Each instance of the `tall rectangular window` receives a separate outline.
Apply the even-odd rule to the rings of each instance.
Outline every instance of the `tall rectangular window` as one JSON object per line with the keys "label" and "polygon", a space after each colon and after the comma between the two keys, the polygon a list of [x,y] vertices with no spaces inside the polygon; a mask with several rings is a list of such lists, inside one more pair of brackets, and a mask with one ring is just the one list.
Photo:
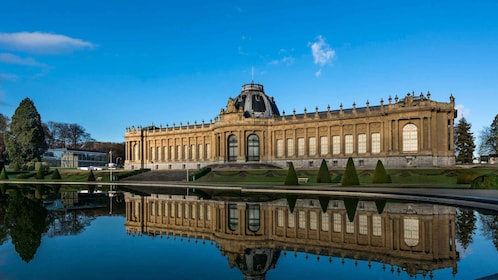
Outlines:
{"label": "tall rectangular window", "polygon": [[325,155],[328,154],[328,137],[320,137],[320,153],[321,155]]}
{"label": "tall rectangular window", "polygon": [[367,235],[368,233],[368,219],[367,215],[359,215],[359,234],[363,235]]}
{"label": "tall rectangular window", "polygon": [[299,223],[299,225],[298,223],[300,229],[305,229],[306,227],[306,213],[303,211],[299,211],[298,215]]}
{"label": "tall rectangular window", "polygon": [[345,154],[352,154],[353,152],[353,135],[345,135]]}
{"label": "tall rectangular window", "polygon": [[294,228],[295,226],[295,217],[294,213],[292,213],[289,209],[288,214],[288,227],[290,228]]}
{"label": "tall rectangular window", "polygon": [[298,147],[298,156],[302,156],[306,153],[303,152],[305,151],[304,146],[304,138],[299,138],[297,139],[298,143],[297,141]]}
{"label": "tall rectangular window", "polygon": [[335,155],[340,154],[341,150],[340,137],[338,136],[333,136],[332,139],[332,145],[333,145],[332,149],[332,153]]}
{"label": "tall rectangular window", "polygon": [[287,155],[290,156],[294,156],[294,139],[290,138],[288,138],[287,141]]}
{"label": "tall rectangular window", "polygon": [[358,153],[366,153],[366,134],[358,134]]}
{"label": "tall rectangular window", "polygon": [[340,214],[338,213],[334,213],[333,216],[333,231],[336,232],[341,232],[342,230],[342,218]]}
{"label": "tall rectangular window", "polygon": [[380,133],[372,133],[371,136],[371,152],[374,153],[380,153],[381,151]]}
{"label": "tall rectangular window", "polygon": [[317,230],[317,223],[318,225],[317,217],[317,213],[315,212],[310,212],[309,225],[310,229],[313,230]]}
{"label": "tall rectangular window", "polygon": [[329,214],[327,212],[325,213],[322,212],[321,217],[321,230],[324,231],[329,231]]}
{"label": "tall rectangular window", "polygon": [[277,157],[284,157],[284,144],[282,139],[278,139],[277,142]]}
{"label": "tall rectangular window", "polygon": [[308,147],[309,151],[309,155],[312,156],[316,155],[316,138],[314,137],[310,137],[309,140],[309,145]]}
{"label": "tall rectangular window", "polygon": [[346,233],[351,233],[351,234],[355,232],[354,220],[353,222],[348,221],[350,220],[348,219],[346,219]]}
{"label": "tall rectangular window", "polygon": [[380,215],[373,215],[372,218],[372,234],[375,236],[381,236],[382,232],[382,220]]}
{"label": "tall rectangular window", "polygon": [[279,227],[283,227],[284,225],[284,213],[283,209],[278,209],[277,212],[277,226]]}

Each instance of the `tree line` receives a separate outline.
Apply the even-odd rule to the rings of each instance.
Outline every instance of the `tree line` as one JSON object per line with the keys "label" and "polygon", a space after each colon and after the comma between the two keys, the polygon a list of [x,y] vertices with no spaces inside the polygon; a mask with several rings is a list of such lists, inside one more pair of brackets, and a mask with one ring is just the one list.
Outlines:
{"label": "tree line", "polygon": [[92,138],[90,134],[81,125],[74,123],[63,123],[50,121],[46,123],[42,123],[40,115],[31,99],[25,98],[19,105],[11,119],[0,113],[0,161],[16,164],[22,166],[30,162],[34,162],[41,161],[44,152],[49,148],[63,148],[79,150],[88,150],[106,152],[112,151],[113,158],[120,158],[124,161],[124,143],[99,142]]}
{"label": "tree line", "polygon": [[[455,126],[454,132],[455,154],[457,163],[462,163],[464,164],[473,162],[474,152],[476,151],[475,138],[471,130],[471,125],[463,116]],[[497,114],[491,124],[485,127],[480,131],[479,138],[478,155],[483,156],[487,155],[498,154],[498,114]]]}

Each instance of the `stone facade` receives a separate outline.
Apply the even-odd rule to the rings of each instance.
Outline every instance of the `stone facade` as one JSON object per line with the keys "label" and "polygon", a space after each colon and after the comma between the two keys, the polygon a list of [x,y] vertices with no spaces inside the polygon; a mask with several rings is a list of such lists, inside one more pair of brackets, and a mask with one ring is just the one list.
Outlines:
{"label": "stone facade", "polygon": [[365,107],[357,107],[354,103],[352,108],[344,109],[342,105],[336,110],[331,110],[329,105],[325,111],[319,111],[317,106],[313,112],[309,112],[305,109],[303,113],[280,114],[273,98],[266,95],[262,85],[252,83],[243,85],[241,93],[234,99],[230,97],[226,106],[213,121],[198,123],[197,122],[170,126],[131,127],[126,129],[125,137],[126,145],[126,169],[144,168],[157,169],[195,169],[214,164],[243,164],[251,163],[270,164],[285,168],[291,160],[296,168],[318,168],[322,159],[326,159],[330,168],[341,168],[345,166],[348,158],[352,156],[357,167],[374,168],[379,158],[387,168],[412,167],[446,167],[455,165],[454,148],[454,120],[456,116],[455,99],[451,95],[449,102],[438,102],[430,99],[430,93],[417,95],[408,93],[404,98],[389,98],[387,102],[381,100],[379,105],[371,107],[368,101]]}
{"label": "stone facade", "polygon": [[[206,242],[215,242],[223,255],[227,256],[230,266],[239,268],[248,279],[263,279],[268,270],[274,268],[281,252],[304,253],[330,259],[334,258],[369,261],[397,266],[411,276],[422,275],[431,275],[434,270],[449,268],[456,274],[459,256],[456,249],[456,208],[447,206],[412,203],[377,201],[367,201],[323,196],[319,198],[298,197],[291,203],[286,199],[261,202],[248,199],[201,199],[197,196],[161,194],[153,194],[147,197],[125,192],[126,216],[125,228],[129,234],[136,235],[164,236]],[[265,255],[258,259],[256,255]],[[259,260],[264,262],[254,265]]]}

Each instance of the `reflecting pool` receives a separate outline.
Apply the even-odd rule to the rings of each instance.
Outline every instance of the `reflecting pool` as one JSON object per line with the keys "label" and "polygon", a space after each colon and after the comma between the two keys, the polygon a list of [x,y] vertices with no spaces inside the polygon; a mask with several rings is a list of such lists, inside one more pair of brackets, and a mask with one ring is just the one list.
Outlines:
{"label": "reflecting pool", "polygon": [[454,206],[378,199],[370,200],[355,197],[269,194],[241,195],[231,192],[214,192],[191,189],[165,189],[159,193],[147,194],[124,190],[113,193],[87,194],[75,192],[60,192],[55,199],[43,199],[24,190],[9,190],[9,195],[2,195],[0,211],[0,279],[141,279],[145,278],[174,279],[340,279],[475,279],[498,276],[498,216],[494,213],[486,213]]}

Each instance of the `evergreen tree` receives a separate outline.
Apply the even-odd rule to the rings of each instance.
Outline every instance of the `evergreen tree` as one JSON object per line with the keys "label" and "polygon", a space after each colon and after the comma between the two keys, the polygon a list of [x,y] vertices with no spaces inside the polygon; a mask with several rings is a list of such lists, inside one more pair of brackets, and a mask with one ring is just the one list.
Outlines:
{"label": "evergreen tree", "polygon": [[317,183],[331,183],[331,178],[329,170],[326,162],[325,159],[323,159],[317,176]]}
{"label": "evergreen tree", "polygon": [[285,185],[298,185],[298,179],[297,174],[295,170],[292,162],[289,163],[289,168],[287,174],[284,184]]}
{"label": "evergreen tree", "polygon": [[455,128],[455,146],[456,158],[457,162],[466,163],[472,163],[473,155],[475,149],[474,138],[473,133],[469,130],[471,130],[471,124],[467,122],[467,120],[463,117],[462,117]]}
{"label": "evergreen tree", "polygon": [[490,136],[487,142],[488,142],[488,146],[491,148],[493,153],[497,154],[498,152],[498,115],[496,115],[491,125],[490,126],[490,131],[489,136]]}
{"label": "evergreen tree", "polygon": [[381,183],[388,183],[388,176],[381,160],[378,160],[377,163],[376,167],[374,171],[373,180],[372,178],[372,183],[376,184]]}
{"label": "evergreen tree", "polygon": [[344,175],[342,178],[341,185],[344,186],[359,185],[359,180],[355,166],[352,158],[350,157],[349,156],[347,163]]}
{"label": "evergreen tree", "polygon": [[22,166],[29,162],[40,161],[43,154],[47,148],[45,140],[45,135],[40,116],[31,99],[25,98],[20,104],[13,115],[9,130],[5,132],[5,144],[9,159],[12,164],[17,164]]}

